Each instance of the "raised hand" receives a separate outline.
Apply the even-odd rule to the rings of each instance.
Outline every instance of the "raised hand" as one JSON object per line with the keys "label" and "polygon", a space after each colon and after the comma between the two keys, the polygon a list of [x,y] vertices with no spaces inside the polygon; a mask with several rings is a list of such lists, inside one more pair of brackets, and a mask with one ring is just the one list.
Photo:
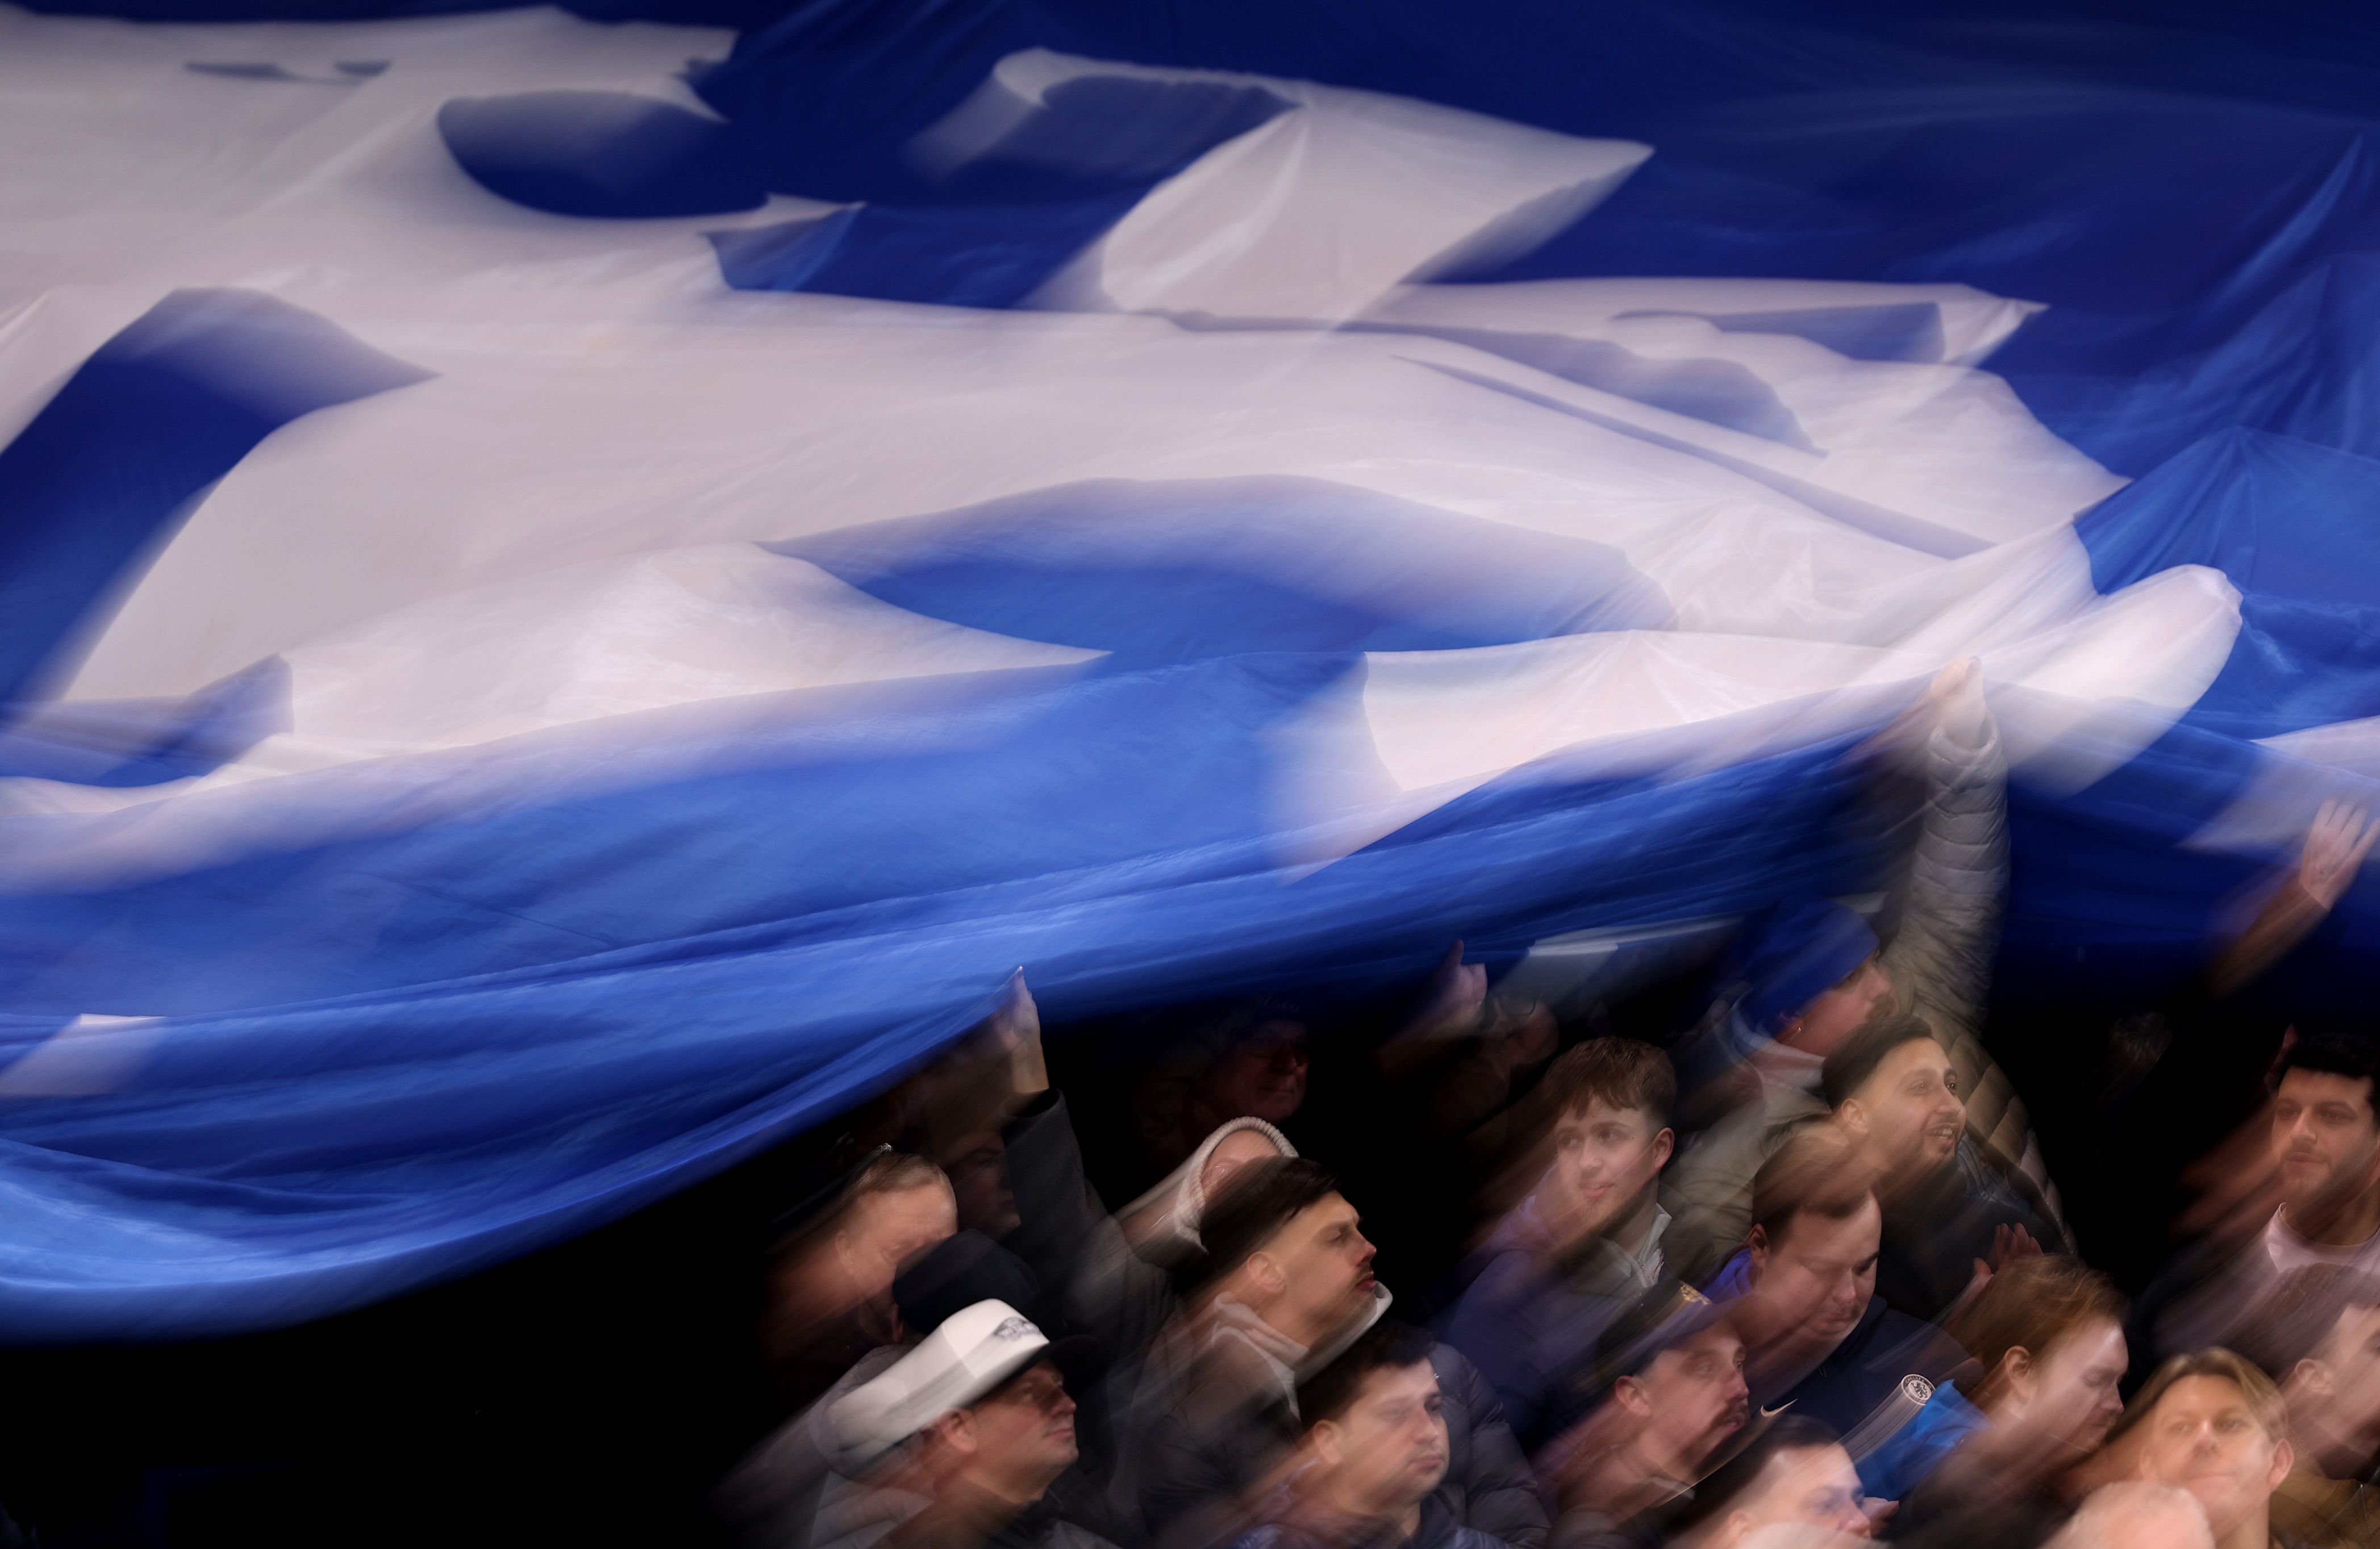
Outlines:
{"label": "raised hand", "polygon": [[2295,872],[2272,894],[2245,928],[2218,952],[2210,969],[2210,981],[2217,995],[2228,995],[2255,977],[2291,950],[2323,921],[2353,882],[2380,829],[2366,809],[2334,801],[2323,803],[2305,836]]}
{"label": "raised hand", "polygon": [[1944,665],[1912,706],[1854,750],[1855,758],[1901,754],[1922,746],[1937,725],[1950,725],[1962,741],[1973,742],[1986,710],[1981,691],[1982,672],[1980,659],[1965,656]]}
{"label": "raised hand", "polygon": [[1029,1099],[1047,1090],[1049,1083],[1038,1009],[1020,967],[1011,978],[1008,997],[989,1020],[986,1029],[987,1042],[1008,1065],[1012,1096],[1018,1100]]}
{"label": "raised hand", "polygon": [[1398,1036],[1419,1038],[1458,1035],[1474,1030],[1486,998],[1488,978],[1486,965],[1463,963],[1464,943],[1459,939],[1451,943],[1430,977],[1422,997]]}
{"label": "raised hand", "polygon": [[1996,1273],[2020,1259],[2041,1255],[2043,1248],[2023,1226],[2010,1223],[1996,1227],[1990,1269]]}
{"label": "raised hand", "polygon": [[2323,803],[2304,840],[2296,877],[2299,887],[2324,910],[2333,908],[2353,881],[2380,832],[2380,824],[2364,809],[2334,801]]}
{"label": "raised hand", "polygon": [[1948,1324],[1982,1294],[1996,1274],[2022,1258],[2040,1255],[2044,1249],[2026,1228],[2019,1224],[2004,1223],[1995,1228],[1994,1241],[1989,1259],[1973,1258],[1971,1279],[1939,1321]]}

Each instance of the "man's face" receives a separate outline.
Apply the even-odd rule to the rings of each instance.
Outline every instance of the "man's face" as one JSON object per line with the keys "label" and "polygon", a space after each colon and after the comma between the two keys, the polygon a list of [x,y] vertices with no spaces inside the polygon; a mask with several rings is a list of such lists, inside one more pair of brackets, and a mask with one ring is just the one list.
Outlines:
{"label": "man's face", "polygon": [[2380,1447],[2380,1307],[2347,1306],[2313,1358],[2329,1368],[2333,1396],[2327,1427],[2335,1436],[2365,1457]]}
{"label": "man's face", "polygon": [[1862,1317],[1874,1290],[1881,1232],[1881,1212],[1871,1195],[1848,1217],[1838,1221],[1809,1211],[1797,1212],[1784,1222],[1778,1240],[1755,1244],[1752,1254],[1753,1289],[1767,1301],[1771,1325],[1785,1331],[1779,1342],[1827,1350],[1842,1342]]}
{"label": "man's face", "polygon": [[1746,1532],[1779,1525],[1810,1526],[1864,1539],[1871,1536],[1871,1523],[1863,1505],[1860,1482],[1849,1455],[1839,1444],[1818,1447],[1781,1451],[1767,1463],[1731,1510],[1750,1519]]}
{"label": "man's face", "polygon": [[1821,994],[1779,1033],[1779,1042],[1821,1059],[1832,1053],[1851,1033],[1890,1000],[1893,989],[1890,978],[1873,953],[1841,981]]}
{"label": "man's face", "polygon": [[2143,1420],[2143,1467],[2147,1479],[2181,1487],[2200,1501],[2217,1541],[2246,1520],[2288,1474],[2290,1460],[2287,1446],[2267,1432],[2236,1384],[2224,1377],[2195,1375],[2178,1380],[2160,1396],[2153,1411]]}
{"label": "man's face", "polygon": [[1598,1095],[1560,1116],[1553,1131],[1554,1156],[1549,1174],[1554,1216],[1565,1241],[1583,1241],[1609,1228],[1644,1196],[1670,1156],[1674,1137],[1645,1109],[1615,1107]]}
{"label": "man's face", "polygon": [[864,1301],[888,1299],[895,1274],[907,1260],[956,1233],[955,1205],[951,1192],[937,1182],[915,1188],[861,1195],[837,1239],[838,1255],[855,1297]]}
{"label": "man's face", "polygon": [[1957,1091],[1957,1077],[1945,1049],[1932,1039],[1914,1039],[1892,1048],[1852,1097],[1866,1119],[1869,1155],[1891,1172],[1933,1170],[1950,1159],[1963,1129],[1965,1109]]}
{"label": "man's face", "polygon": [[2375,1122],[2368,1079],[2292,1069],[2282,1076],[2272,1110],[2271,1146],[2281,1178],[2285,1202],[2294,1216],[2340,1204],[2370,1184],[2375,1155],[2380,1155],[2380,1122]]}
{"label": "man's face", "polygon": [[978,1133],[946,1168],[955,1198],[957,1218],[962,1224],[997,1240],[1002,1240],[1020,1224],[1019,1212],[1006,1167],[1004,1141],[996,1130]]}
{"label": "man's face", "polygon": [[1203,1076],[1199,1084],[1215,1112],[1224,1117],[1256,1117],[1279,1125],[1296,1114],[1305,1095],[1309,1060],[1305,1027],[1293,1022],[1275,1021],[1257,1024]]}
{"label": "man's face", "polygon": [[1421,1501],[1444,1479],[1450,1455],[1449,1434],[1436,1374],[1427,1361],[1409,1366],[1376,1370],[1364,1382],[1354,1400],[1330,1423],[1335,1458],[1334,1483],[1344,1498],[1381,1513],[1400,1511]]}
{"label": "man's face", "polygon": [[1743,1375],[1745,1353],[1742,1340],[1726,1324],[1718,1324],[1658,1355],[1644,1373],[1621,1380],[1632,1386],[1646,1411],[1644,1426],[1645,1454],[1678,1467],[1691,1478],[1719,1446],[1742,1427],[1748,1417],[1749,1397]]}
{"label": "man's face", "polygon": [[980,1462],[1006,1480],[1052,1479],[1075,1460],[1078,1451],[1075,1417],[1076,1409],[1055,1365],[1043,1360],[973,1406]]}
{"label": "man's face", "polygon": [[2128,1349],[2119,1325],[2109,1319],[2092,1319],[2052,1341],[2034,1364],[2034,1394],[2025,1411],[2025,1421],[2042,1434],[2086,1453],[2096,1449],[2122,1410],[2120,1383],[2128,1366]]}
{"label": "man's face", "polygon": [[1301,1326],[1317,1337],[1347,1325],[1374,1301],[1376,1282],[1371,1267],[1376,1250],[1361,1234],[1356,1211],[1335,1192],[1293,1216],[1261,1250],[1270,1257],[1286,1283],[1281,1301],[1286,1316],[1275,1325],[1289,1333]]}

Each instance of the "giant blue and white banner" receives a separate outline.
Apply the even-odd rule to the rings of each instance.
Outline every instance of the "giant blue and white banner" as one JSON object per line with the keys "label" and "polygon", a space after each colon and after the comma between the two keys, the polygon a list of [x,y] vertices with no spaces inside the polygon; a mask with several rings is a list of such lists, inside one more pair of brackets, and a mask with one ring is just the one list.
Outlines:
{"label": "giant blue and white banner", "polygon": [[[197,1335],[311,1317],[470,1270],[617,1216],[837,1111],[978,1020],[1019,964],[1058,1016],[1420,969],[1454,936],[1508,952],[1560,932],[1714,919],[1860,876],[1843,757],[1950,661],[1979,657],[2019,793],[2010,982],[2183,972],[2216,909],[2334,795],[2368,802],[2380,754],[2380,431],[2369,415],[2380,205],[2351,48],[2289,91],[2180,93],[1895,44],[1776,94],[1808,61],[1748,20],[1472,30],[1453,18],[1436,75],[1402,6],[1324,46],[1320,6],[1068,23],[995,6],[803,6],[747,32],[531,10],[354,23],[143,22],[0,11],[0,1334],[21,1339]],[[2348,901],[2342,952],[2370,939],[2370,901]]]}

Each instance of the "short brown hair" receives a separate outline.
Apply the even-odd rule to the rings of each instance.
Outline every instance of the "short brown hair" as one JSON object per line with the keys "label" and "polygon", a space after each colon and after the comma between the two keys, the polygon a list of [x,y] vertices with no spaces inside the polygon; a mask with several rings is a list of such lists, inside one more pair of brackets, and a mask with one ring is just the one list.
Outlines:
{"label": "short brown hair", "polygon": [[2380,1307],[2380,1278],[2352,1265],[2321,1263],[2301,1266],[2283,1277],[2257,1304],[2239,1351],[2277,1379],[2287,1374],[2300,1361],[2319,1355],[2336,1331],[2341,1315],[2351,1309]]}
{"label": "short brown hair", "polygon": [[1652,1045],[1632,1038],[1606,1036],[1588,1039],[1555,1059],[1539,1083],[1547,1111],[1557,1119],[1599,1099],[1615,1109],[1650,1112],[1656,1130],[1668,1127],[1676,1097],[1676,1079],[1668,1056]]}
{"label": "short brown hair", "polygon": [[1330,1170],[1310,1157],[1280,1156],[1251,1162],[1233,1172],[1206,1209],[1199,1227],[1206,1254],[1196,1283],[1202,1288],[1222,1278],[1244,1264],[1300,1214],[1338,1192],[1337,1179]]}
{"label": "short brown hair", "polygon": [[1411,1368],[1430,1361],[1435,1342],[1427,1332],[1384,1317],[1371,1325],[1344,1351],[1301,1383],[1296,1391],[1296,1410],[1301,1425],[1307,1430],[1323,1422],[1340,1420],[1360,1397],[1365,1385],[1378,1371]]}
{"label": "short brown hair", "polygon": [[1822,1064],[1821,1093],[1829,1108],[1838,1108],[1874,1075],[1888,1056],[1905,1044],[1921,1041],[1941,1042],[1934,1028],[1919,1016],[1892,1008],[1888,1003],[1852,1030]]}
{"label": "short brown hair", "polygon": [[2278,1442],[2288,1439],[2286,1403],[2272,1379],[2247,1359],[2227,1349],[2212,1348],[2171,1358],[2157,1368],[2113,1427],[2107,1439],[2111,1442],[2141,1423],[2175,1383],[2192,1377],[2218,1378],[2233,1383],[2270,1439]]}
{"label": "short brown hair", "polygon": [[2095,1318],[2121,1325],[2127,1312],[2126,1301],[2107,1276],[2066,1254],[2046,1254],[2019,1259],[1994,1274],[1983,1291],[1948,1324],[1947,1330],[1982,1369],[1982,1375],[1960,1383],[1969,1397],[1994,1374],[2010,1350],[2022,1348],[2038,1359],[2058,1339]]}
{"label": "short brown hair", "polygon": [[1793,1216],[1806,1213],[1835,1221],[1847,1220],[1858,1213],[1874,1196],[1857,1160],[1854,1147],[1833,1125],[1815,1121],[1798,1126],[1758,1170],[1753,1182],[1752,1224],[1774,1248]]}

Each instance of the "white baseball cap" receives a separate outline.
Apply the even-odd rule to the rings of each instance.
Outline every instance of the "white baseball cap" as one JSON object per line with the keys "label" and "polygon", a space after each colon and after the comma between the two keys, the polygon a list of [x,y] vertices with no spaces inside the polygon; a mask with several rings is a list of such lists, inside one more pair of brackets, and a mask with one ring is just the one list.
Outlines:
{"label": "white baseball cap", "polygon": [[986,1299],[948,1316],[931,1334],[879,1375],[836,1398],[827,1418],[826,1441],[833,1466],[846,1475],[857,1472],[951,1410],[969,1406],[1050,1350],[1051,1343],[1039,1328],[1004,1301]]}

